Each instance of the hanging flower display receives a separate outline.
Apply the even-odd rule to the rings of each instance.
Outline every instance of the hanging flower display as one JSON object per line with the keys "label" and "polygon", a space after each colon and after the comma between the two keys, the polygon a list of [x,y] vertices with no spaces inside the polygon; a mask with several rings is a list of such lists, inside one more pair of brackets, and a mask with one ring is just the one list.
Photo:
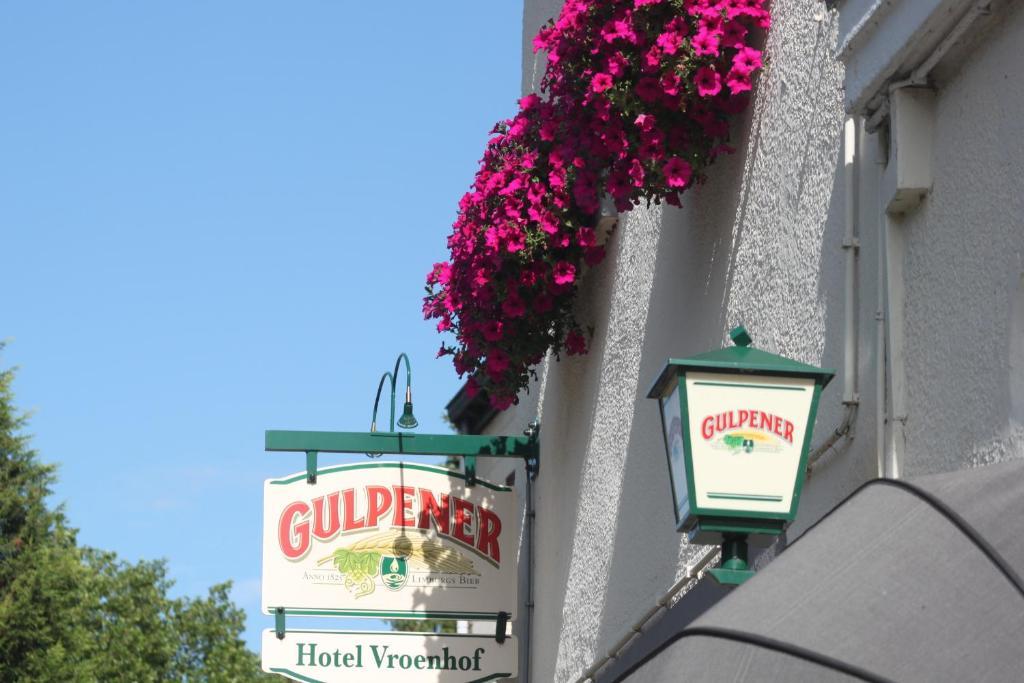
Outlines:
{"label": "hanging flower display", "polygon": [[681,192],[704,179],[704,170],[718,155],[732,151],[727,144],[730,120],[746,108],[754,74],[762,67],[762,54],[748,42],[755,29],[768,29],[771,18],[763,0],[567,0],[558,18],[539,30],[533,47],[548,54],[541,94],[522,98],[517,116],[496,126],[470,191],[463,197],[449,241],[450,261],[436,265],[428,276],[424,315],[438,320],[438,330],[455,332],[457,346],[442,344],[440,355],[452,355],[457,373],[470,376],[469,391],[486,389],[493,405],[501,410],[513,403],[548,349],[575,354],[587,352],[587,338],[571,312],[578,279],[584,268],[598,264],[605,254],[595,227],[602,196],[609,196],[621,212],[641,201],[679,205]]}

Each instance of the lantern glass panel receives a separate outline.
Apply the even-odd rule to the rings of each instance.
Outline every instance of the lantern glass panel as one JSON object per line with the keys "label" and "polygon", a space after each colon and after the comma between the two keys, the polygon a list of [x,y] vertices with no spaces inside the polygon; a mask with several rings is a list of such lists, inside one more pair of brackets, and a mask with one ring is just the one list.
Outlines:
{"label": "lantern glass panel", "polygon": [[807,378],[688,372],[685,377],[689,414],[696,509],[758,515],[788,516],[793,513],[794,488],[799,476],[815,385],[813,379]]}
{"label": "lantern glass panel", "polygon": [[660,399],[661,415],[667,455],[677,523],[687,516],[689,505],[682,419],[680,396],[680,385],[678,381],[673,391],[667,396]]}

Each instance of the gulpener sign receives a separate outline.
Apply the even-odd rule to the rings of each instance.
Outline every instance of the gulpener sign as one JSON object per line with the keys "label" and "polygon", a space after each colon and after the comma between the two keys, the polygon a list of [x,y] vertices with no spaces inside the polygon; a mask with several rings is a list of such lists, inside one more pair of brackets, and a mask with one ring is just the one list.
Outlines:
{"label": "gulpener sign", "polygon": [[487,619],[502,611],[511,613],[516,605],[516,546],[519,534],[515,497],[510,488],[481,481],[469,488],[461,474],[434,466],[394,462],[376,462],[321,469],[316,484],[308,485],[305,473],[265,481],[262,611],[271,615],[280,607],[293,614],[390,618],[416,618]]}

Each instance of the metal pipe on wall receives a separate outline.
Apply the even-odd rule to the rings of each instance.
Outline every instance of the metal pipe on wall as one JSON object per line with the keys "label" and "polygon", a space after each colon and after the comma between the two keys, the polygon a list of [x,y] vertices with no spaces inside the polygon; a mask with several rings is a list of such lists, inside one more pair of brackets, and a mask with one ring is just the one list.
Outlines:
{"label": "metal pipe on wall", "polygon": [[843,418],[822,444],[816,447],[808,456],[807,475],[811,475],[821,463],[821,459],[842,437],[853,439],[853,428],[859,404],[857,350],[858,339],[857,330],[857,274],[859,251],[858,207],[859,203],[858,188],[859,157],[858,153],[860,122],[858,117],[850,117],[845,121],[843,142],[844,158],[844,196],[845,200],[843,248],[845,255],[844,304],[844,365],[842,402],[844,407]]}

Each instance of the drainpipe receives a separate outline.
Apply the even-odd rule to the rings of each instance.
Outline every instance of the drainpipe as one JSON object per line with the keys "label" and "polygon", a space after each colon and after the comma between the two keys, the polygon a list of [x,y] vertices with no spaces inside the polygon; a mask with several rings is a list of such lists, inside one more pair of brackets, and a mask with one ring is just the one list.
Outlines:
{"label": "drainpipe", "polygon": [[934,132],[935,93],[932,89],[895,83],[889,94],[890,110],[889,159],[881,180],[882,186],[881,198],[884,211],[881,223],[879,272],[884,274],[884,286],[879,290],[884,296],[883,310],[885,331],[884,347],[880,341],[880,360],[888,363],[888,408],[885,412],[886,434],[880,441],[881,475],[888,478],[899,478],[902,474],[906,440],[905,431],[908,413],[904,343],[905,259],[905,231],[903,223],[906,216],[917,210],[932,185],[932,143]]}

